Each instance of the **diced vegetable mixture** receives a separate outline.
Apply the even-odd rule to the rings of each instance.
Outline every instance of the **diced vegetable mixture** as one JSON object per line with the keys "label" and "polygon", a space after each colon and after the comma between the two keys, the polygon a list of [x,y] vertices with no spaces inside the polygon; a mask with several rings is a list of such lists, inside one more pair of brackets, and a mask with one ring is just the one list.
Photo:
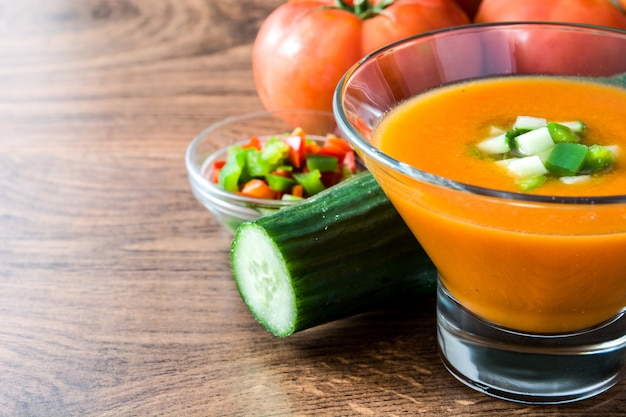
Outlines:
{"label": "diced vegetable mixture", "polygon": [[593,175],[597,175],[611,169],[616,160],[617,147],[582,143],[586,126],[582,121],[550,122],[543,118],[528,116],[518,116],[511,130],[499,131],[494,126],[494,135],[478,143],[476,147],[480,153],[494,158],[498,164],[506,168],[509,175],[514,178],[522,191],[530,191],[542,185],[550,178],[556,178],[567,184],[572,184],[587,180]]}
{"label": "diced vegetable mixture", "polygon": [[208,171],[208,179],[227,191],[250,197],[280,200],[294,200],[306,198],[334,185],[355,174],[357,169],[353,148],[346,140],[333,134],[327,134],[325,138],[309,137],[301,127],[289,133],[261,138],[253,135],[245,145],[232,145],[228,150],[227,159],[215,161]]}

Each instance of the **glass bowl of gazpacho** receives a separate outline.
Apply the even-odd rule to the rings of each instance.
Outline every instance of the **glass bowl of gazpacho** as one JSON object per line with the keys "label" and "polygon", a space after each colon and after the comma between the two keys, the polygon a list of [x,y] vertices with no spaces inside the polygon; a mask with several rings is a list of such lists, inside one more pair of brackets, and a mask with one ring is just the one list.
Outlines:
{"label": "glass bowl of gazpacho", "polygon": [[475,389],[499,398],[526,403],[565,403],[591,397],[615,385],[623,374],[626,354],[626,78],[626,32],[602,27],[545,23],[510,23],[467,26],[428,33],[396,42],[364,58],[347,72],[335,91],[334,110],[339,125],[439,270],[437,317],[439,346],[444,364],[457,379]]}

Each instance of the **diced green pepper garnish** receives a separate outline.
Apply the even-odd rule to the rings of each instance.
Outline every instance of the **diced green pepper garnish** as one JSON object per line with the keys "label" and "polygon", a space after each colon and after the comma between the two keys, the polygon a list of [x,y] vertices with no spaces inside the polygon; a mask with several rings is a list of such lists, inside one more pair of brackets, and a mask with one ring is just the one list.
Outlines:
{"label": "diced green pepper garnish", "polygon": [[553,122],[547,123],[547,128],[554,143],[579,143],[581,139],[572,129],[565,125]]}
{"label": "diced green pepper garnish", "polygon": [[287,144],[278,137],[272,137],[266,141],[261,152],[261,158],[268,163],[276,167],[282,164],[287,157],[289,149],[289,145]]}
{"label": "diced green pepper garnish", "polygon": [[527,192],[532,190],[543,185],[547,181],[547,177],[544,175],[538,175],[516,181],[521,190]]}
{"label": "diced green pepper garnish", "polygon": [[249,149],[249,152],[247,156],[247,169],[250,177],[263,177],[271,172],[276,170],[277,167],[283,165],[288,155],[289,147],[283,141],[276,137],[272,137],[265,142],[262,150],[254,149]]}
{"label": "diced green pepper garnish", "polygon": [[301,173],[297,173],[293,175],[295,180],[300,184],[308,195],[314,195],[326,189],[321,180],[321,172],[317,170],[307,172]]}
{"label": "diced green pepper garnish", "polygon": [[513,126],[514,129],[520,129],[526,131],[533,130],[545,126],[547,123],[547,119],[543,118],[531,116],[525,116],[521,115],[517,116],[516,120]]}
{"label": "diced green pepper garnish", "polygon": [[569,176],[576,175],[583,165],[588,149],[586,145],[574,143],[560,143],[555,146],[545,162],[546,168],[553,174],[559,176]]}
{"label": "diced green pepper garnish", "polygon": [[527,130],[521,129],[513,129],[511,130],[507,130],[505,133],[505,137],[507,145],[510,151],[511,150],[516,150],[518,146],[517,143],[516,138],[520,135],[527,132]]}
{"label": "diced green pepper garnish", "polygon": [[309,171],[318,170],[321,172],[333,172],[337,170],[339,161],[337,157],[317,154],[306,155],[306,166]]}
{"label": "diced green pepper garnish", "polygon": [[480,142],[477,146],[478,151],[482,152],[489,155],[502,154],[509,152],[511,150],[510,145],[510,140],[507,139],[507,133],[502,133],[495,136],[489,138]]}
{"label": "diced green pepper garnish", "polygon": [[296,181],[286,177],[272,174],[268,174],[266,177],[267,182],[270,188],[275,191],[282,192],[286,192],[290,190],[296,183]]}
{"label": "diced green pepper garnish", "polygon": [[591,145],[588,150],[582,169],[584,171],[593,171],[604,170],[610,168],[614,164],[615,160],[615,154],[608,148],[603,146],[597,145]]}
{"label": "diced green pepper garnish", "polygon": [[546,126],[544,126],[522,134],[516,137],[517,147],[520,154],[524,156],[528,156],[535,155],[540,152],[550,148],[555,145]]}
{"label": "diced green pepper garnish", "polygon": [[283,164],[287,154],[287,150],[286,145],[276,138],[269,138],[265,144],[262,150],[252,148],[248,150],[247,157],[247,163],[246,168],[250,177],[256,178],[260,178],[275,170],[278,166]]}
{"label": "diced green pepper garnish", "polygon": [[230,192],[234,192],[238,191],[238,185],[246,164],[246,154],[248,153],[239,146],[234,146],[229,148],[226,163],[220,171],[219,182],[219,186],[225,190]]}
{"label": "diced green pepper garnish", "polygon": [[248,172],[251,177],[262,177],[275,170],[276,166],[267,160],[263,158],[262,152],[255,149],[251,149],[247,154],[247,165],[246,167]]}

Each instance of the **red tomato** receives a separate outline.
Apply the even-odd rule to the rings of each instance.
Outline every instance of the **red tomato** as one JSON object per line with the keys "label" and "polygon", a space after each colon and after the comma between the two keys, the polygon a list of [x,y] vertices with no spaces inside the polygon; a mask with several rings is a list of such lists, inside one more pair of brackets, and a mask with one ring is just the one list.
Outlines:
{"label": "red tomato", "polygon": [[337,6],[340,2],[336,0],[290,0],[275,10],[264,22],[256,38],[253,49],[253,68],[256,88],[263,105],[270,110],[283,109],[306,108],[331,111],[334,90],[343,74],[362,57],[391,42],[426,31],[469,23],[468,17],[453,0],[396,0],[379,12],[369,17],[359,16],[348,9]]}
{"label": "red tomato", "polygon": [[[522,72],[545,73],[566,73],[572,75],[608,75],[623,68],[623,58],[625,53],[623,43],[616,40],[606,40],[601,44],[594,43],[590,38],[586,38],[574,33],[549,33],[523,33],[514,40],[516,51],[517,69]],[[476,23],[520,21],[562,22],[588,24],[622,29],[626,29],[626,16],[617,5],[608,0],[523,0],[483,0],[475,18]]]}
{"label": "red tomato", "polygon": [[[590,24],[626,29],[626,16],[620,8],[609,0],[522,0],[482,0],[474,20],[477,23],[511,21],[535,21],[564,22]],[[626,0],[619,0],[625,4]]]}

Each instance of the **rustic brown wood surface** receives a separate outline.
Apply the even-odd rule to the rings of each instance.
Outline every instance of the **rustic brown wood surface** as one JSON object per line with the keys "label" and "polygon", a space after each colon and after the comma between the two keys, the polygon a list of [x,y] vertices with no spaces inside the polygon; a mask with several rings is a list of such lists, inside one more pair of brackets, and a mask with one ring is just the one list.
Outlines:
{"label": "rustic brown wood surface", "polygon": [[250,56],[253,39],[261,22],[282,0],[0,0],[0,416],[401,416],[622,416],[626,411],[626,383],[594,399],[565,406],[525,406],[492,399],[468,389],[451,377],[440,363],[436,347],[433,300],[418,301],[414,309],[370,313],[315,328],[284,339],[274,338],[253,320],[236,291],[229,269],[230,236],[190,194],[183,158],[186,146],[205,126],[227,116],[262,108],[253,85]]}

